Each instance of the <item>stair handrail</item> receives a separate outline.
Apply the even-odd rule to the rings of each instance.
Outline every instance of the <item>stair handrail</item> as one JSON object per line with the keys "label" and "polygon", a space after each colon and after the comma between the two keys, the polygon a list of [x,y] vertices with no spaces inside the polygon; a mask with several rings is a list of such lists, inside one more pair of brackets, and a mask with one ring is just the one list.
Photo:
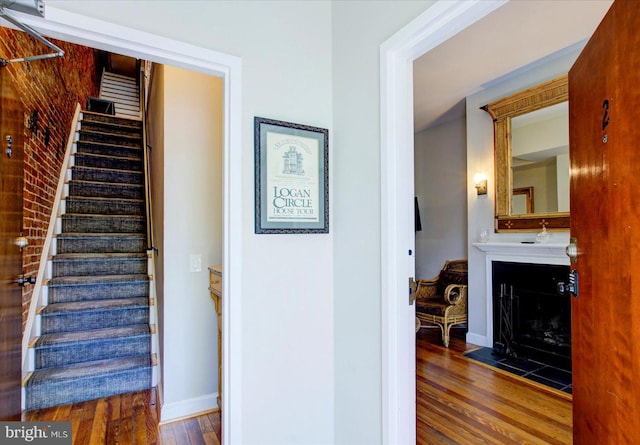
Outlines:
{"label": "stair handrail", "polygon": [[155,266],[157,260],[158,250],[153,243],[152,207],[149,157],[151,148],[147,143],[147,120],[148,88],[151,78],[151,62],[142,60],[139,67],[139,98],[142,126],[142,141],[144,168],[145,201],[147,230],[147,268],[149,275],[149,294],[151,301],[149,319],[152,336],[151,345],[153,370],[152,375],[152,386],[156,387],[158,399],[157,407],[162,405],[162,387],[160,346],[159,341],[159,323],[156,286],[157,286],[157,278]]}
{"label": "stair handrail", "polygon": [[147,143],[147,87],[148,83],[147,74],[147,61],[141,61],[139,72],[139,97],[142,126],[142,141],[144,168],[145,203],[146,213],[147,235],[147,249],[155,249],[153,242],[152,219],[152,202],[151,197],[150,174],[149,152],[150,148]]}

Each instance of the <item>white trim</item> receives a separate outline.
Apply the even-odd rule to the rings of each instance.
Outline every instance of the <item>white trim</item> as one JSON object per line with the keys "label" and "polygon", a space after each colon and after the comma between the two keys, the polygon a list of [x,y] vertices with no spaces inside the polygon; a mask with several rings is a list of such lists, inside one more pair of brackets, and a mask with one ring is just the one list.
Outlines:
{"label": "white trim", "polygon": [[[224,204],[223,293],[234,298],[226,298],[223,304],[223,396],[222,418],[223,444],[242,443],[242,402],[241,385],[242,367],[241,316],[242,218],[241,193],[242,177],[241,114],[241,58],[129,28],[47,6],[45,19],[17,13],[23,22],[50,37],[135,57],[180,67],[224,78],[224,160]],[[205,399],[213,398],[215,407],[215,395],[207,395]],[[187,401],[185,406],[195,406],[191,401]],[[168,409],[174,409],[171,403]]]}
{"label": "white trim", "polygon": [[[160,348],[159,318],[158,316],[157,289],[156,272],[155,268],[156,260],[155,249],[150,249],[146,251],[147,259],[147,272],[149,280],[149,300],[150,304],[149,319],[149,325],[151,333],[151,352],[156,358],[156,363],[152,365],[152,387],[159,387],[162,380],[161,366],[162,358]],[[151,330],[152,325],[156,328]],[[158,400],[163,400],[160,396]]]}
{"label": "white trim", "polygon": [[414,245],[412,211],[414,191],[413,176],[413,96],[412,65],[414,60],[504,4],[506,0],[458,0],[454,1],[439,1],[381,45],[380,49],[381,127],[381,229],[382,361],[382,444],[402,444],[415,443],[415,346],[414,309],[407,304],[407,279],[414,270],[414,259],[406,254]]}
{"label": "white trim", "polygon": [[222,376],[222,445],[242,443],[242,350],[242,314],[241,310],[242,294],[242,182],[241,108],[241,61],[236,58],[234,63],[229,65],[225,79],[224,130],[224,194],[223,211],[224,215],[223,228],[223,283],[222,292],[224,297],[222,304],[223,343],[222,348],[223,359]]}
{"label": "white trim", "polygon": [[162,406],[163,416],[169,419],[160,423],[166,423],[190,417],[197,413],[209,412],[218,408],[217,401],[217,393],[210,394],[177,402],[169,403]]}
{"label": "white trim", "polygon": [[486,243],[473,243],[474,246],[488,255],[501,255],[527,258],[535,257],[539,257],[547,259],[552,258],[560,260],[559,264],[570,263],[566,253],[567,243],[539,243],[529,244],[518,242],[488,242]]}
{"label": "white trim", "polygon": [[[525,263],[559,265],[570,265],[570,261],[566,254],[565,250],[567,245],[559,243],[539,244],[527,244],[508,242],[502,243],[498,242],[488,243],[473,243],[474,246],[485,253],[485,279],[486,287],[485,291],[486,299],[486,331],[484,337],[476,334],[471,335],[467,334],[467,342],[493,348],[493,261],[499,261]],[[484,342],[480,343],[481,338],[484,338]],[[471,337],[475,340],[471,342]]]}
{"label": "white trim", "polygon": [[478,334],[472,333],[467,333],[466,338],[466,342],[475,345],[488,347],[492,346],[492,340],[489,340],[486,336],[482,336]]}

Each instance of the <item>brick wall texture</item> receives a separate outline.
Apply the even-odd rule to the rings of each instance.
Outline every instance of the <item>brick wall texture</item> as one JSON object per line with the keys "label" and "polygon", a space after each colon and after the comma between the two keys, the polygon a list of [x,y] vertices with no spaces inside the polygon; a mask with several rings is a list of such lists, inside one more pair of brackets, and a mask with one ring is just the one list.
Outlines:
{"label": "brick wall texture", "polygon": [[[29,245],[23,251],[23,271],[28,276],[36,276],[52,210],[71,123],[78,102],[84,110],[88,96],[97,96],[99,91],[100,54],[98,50],[49,39],[65,51],[65,57],[27,62],[12,63],[2,68],[14,83],[24,106],[25,121],[24,138],[23,233],[29,239]],[[29,35],[23,32],[0,27],[0,58],[11,59],[53,52]],[[22,311],[24,328],[33,290],[33,285],[25,285],[23,292]],[[29,126],[36,109],[38,115],[37,126]]]}

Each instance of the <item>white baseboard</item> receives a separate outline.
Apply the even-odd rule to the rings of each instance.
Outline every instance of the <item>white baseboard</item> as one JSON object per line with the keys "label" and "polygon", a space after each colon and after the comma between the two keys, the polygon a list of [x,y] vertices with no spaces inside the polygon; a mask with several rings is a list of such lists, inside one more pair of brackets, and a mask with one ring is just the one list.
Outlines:
{"label": "white baseboard", "polygon": [[466,334],[466,342],[469,343],[476,345],[488,347],[492,347],[492,345],[488,344],[488,340],[486,336],[484,336],[470,332]]}
{"label": "white baseboard", "polygon": [[190,417],[197,414],[213,410],[218,408],[217,399],[218,393],[213,393],[199,397],[172,403],[166,403],[161,406],[161,417],[160,422],[163,423],[182,418]]}

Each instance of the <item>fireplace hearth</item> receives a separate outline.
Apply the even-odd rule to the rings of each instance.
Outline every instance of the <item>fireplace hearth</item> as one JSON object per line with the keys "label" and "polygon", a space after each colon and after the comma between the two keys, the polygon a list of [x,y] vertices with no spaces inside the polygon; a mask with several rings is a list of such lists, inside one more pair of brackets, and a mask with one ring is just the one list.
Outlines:
{"label": "fireplace hearth", "polygon": [[567,295],[558,295],[556,288],[559,281],[567,281],[569,267],[562,265],[539,264],[493,261],[492,266],[494,351],[502,356],[518,360],[534,360],[569,371],[571,370],[571,297]]}

